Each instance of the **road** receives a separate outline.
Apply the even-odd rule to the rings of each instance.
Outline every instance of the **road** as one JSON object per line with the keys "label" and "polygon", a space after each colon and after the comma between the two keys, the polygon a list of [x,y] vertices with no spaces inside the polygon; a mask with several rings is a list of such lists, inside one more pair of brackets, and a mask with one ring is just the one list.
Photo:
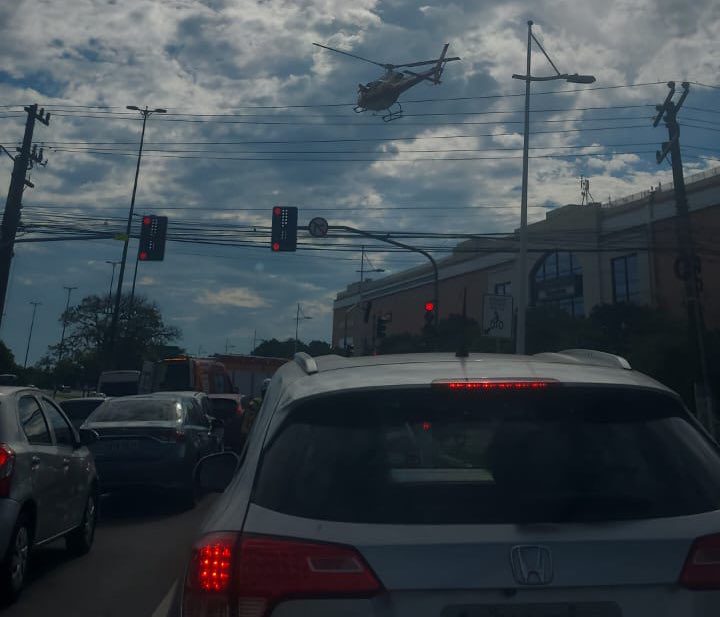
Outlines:
{"label": "road", "polygon": [[174,501],[156,496],[139,495],[132,499],[105,496],[101,503],[101,516],[93,548],[88,555],[75,559],[68,556],[61,541],[40,549],[34,553],[26,589],[17,603],[0,611],[0,617],[39,617],[47,615],[64,617],[165,617],[161,606],[167,606],[167,598],[175,582],[182,574],[195,532],[215,497],[207,496],[192,510],[182,510]]}

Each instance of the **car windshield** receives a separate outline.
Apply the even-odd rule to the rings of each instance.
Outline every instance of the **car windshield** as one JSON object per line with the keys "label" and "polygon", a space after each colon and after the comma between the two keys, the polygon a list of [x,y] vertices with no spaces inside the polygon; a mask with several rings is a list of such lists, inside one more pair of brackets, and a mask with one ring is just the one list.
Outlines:
{"label": "car windshield", "polygon": [[462,392],[415,390],[387,390],[329,395],[298,404],[263,453],[254,498],[259,505],[295,516],[357,522],[446,524],[453,523],[519,523],[622,520],[695,514],[720,508],[720,458],[717,452],[689,421],[678,401],[668,395],[641,390],[579,387],[552,387],[536,392]]}
{"label": "car windshield", "polygon": [[147,421],[176,422],[182,418],[182,405],[173,399],[161,400],[150,398],[138,398],[136,399],[124,399],[106,401],[101,405],[87,418],[86,423],[91,424],[115,422],[130,422]]}

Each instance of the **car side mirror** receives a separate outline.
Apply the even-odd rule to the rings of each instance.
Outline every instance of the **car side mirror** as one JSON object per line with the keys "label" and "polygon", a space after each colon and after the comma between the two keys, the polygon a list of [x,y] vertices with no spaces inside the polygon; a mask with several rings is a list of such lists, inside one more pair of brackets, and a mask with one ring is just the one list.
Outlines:
{"label": "car side mirror", "polygon": [[240,466],[240,459],[238,455],[230,451],[223,452],[209,455],[201,459],[195,467],[194,474],[196,484],[203,493],[221,493],[229,485]]}
{"label": "car side mirror", "polygon": [[79,431],[80,445],[85,446],[89,446],[96,442],[100,439],[99,435],[96,430],[85,428],[81,428]]}

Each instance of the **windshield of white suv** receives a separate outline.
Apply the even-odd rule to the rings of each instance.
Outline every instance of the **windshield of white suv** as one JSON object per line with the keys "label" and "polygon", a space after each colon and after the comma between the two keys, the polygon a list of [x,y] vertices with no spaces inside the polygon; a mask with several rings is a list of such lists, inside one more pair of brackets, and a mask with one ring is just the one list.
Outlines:
{"label": "windshield of white suv", "polygon": [[514,523],[619,520],[687,515],[720,508],[720,456],[688,419],[679,403],[668,395],[642,390],[589,387],[550,387],[538,392],[454,392],[418,389],[333,394],[299,404],[268,446],[261,463],[253,501],[262,506],[295,516],[353,522],[450,524],[457,523]]}

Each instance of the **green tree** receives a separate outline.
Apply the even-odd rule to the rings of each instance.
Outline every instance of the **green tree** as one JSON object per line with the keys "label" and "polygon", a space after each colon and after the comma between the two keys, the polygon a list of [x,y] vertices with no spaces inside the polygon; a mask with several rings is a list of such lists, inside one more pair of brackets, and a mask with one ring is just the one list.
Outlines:
{"label": "green tree", "polygon": [[16,374],[20,367],[16,364],[14,355],[10,349],[3,341],[0,341],[0,373],[12,374]]}
{"label": "green tree", "polygon": [[67,322],[66,335],[62,351],[62,361],[58,362],[61,350],[59,344],[50,346],[47,353],[37,365],[42,370],[57,372],[57,377],[89,383],[95,382],[101,371],[110,366],[121,369],[139,369],[143,361],[160,359],[168,344],[182,335],[178,328],[165,324],[158,306],[143,296],[136,296],[130,308],[129,296],[122,296],[118,326],[113,355],[109,359],[107,350],[112,309],[106,296],[91,295],[82,299],[78,305],[70,307],[59,319],[60,323]]}

